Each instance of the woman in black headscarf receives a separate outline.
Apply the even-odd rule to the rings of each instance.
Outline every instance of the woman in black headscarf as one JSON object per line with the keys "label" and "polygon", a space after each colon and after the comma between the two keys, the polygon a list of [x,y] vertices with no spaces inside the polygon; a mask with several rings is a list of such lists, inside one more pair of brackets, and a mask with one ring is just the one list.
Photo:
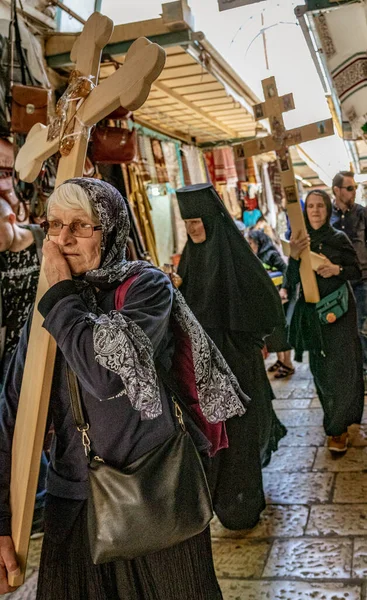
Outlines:
{"label": "woman in black headscarf", "polygon": [[236,376],[242,389],[252,400],[246,416],[241,420],[234,418],[227,422],[229,449],[220,451],[210,465],[210,478],[213,491],[214,508],[221,522],[228,528],[239,529],[254,526],[264,505],[261,470],[270,460],[272,451],[277,449],[278,442],[287,432],[277,419],[272,407],[273,393],[266,374],[262,354],[263,338],[277,326],[284,324],[284,316],[278,293],[263,267],[237,228],[212,185],[208,184],[198,184],[176,191],[182,217],[185,221],[189,237],[182,255],[178,271],[183,281],[181,290],[188,304],[201,324],[220,350]]}
{"label": "woman in black headscarf", "polygon": [[[282,273],[283,277],[283,281],[281,286],[279,286],[279,291],[288,325],[290,321],[295,302],[296,290],[286,282],[286,277],[287,266],[280,253],[276,248],[272,240],[267,234],[260,230],[252,229],[249,232],[247,237],[251,248],[261,261],[270,275],[273,271]],[[288,341],[288,332],[287,327],[277,327],[273,333],[265,339],[267,349],[270,353],[277,352],[277,361],[268,368],[268,372],[275,373],[275,379],[281,379],[293,375],[295,370],[291,358],[291,347]]]}
{"label": "woman in black headscarf", "polygon": [[[344,232],[338,231],[329,225],[332,208],[331,201],[327,193],[322,190],[314,190],[308,194],[305,204],[304,216],[309,237],[290,237],[291,256],[287,272],[287,280],[294,285],[300,282],[299,268],[302,251],[309,246],[312,251],[325,257],[323,264],[317,270],[317,279],[322,305],[306,303],[302,291],[296,305],[290,328],[290,342],[295,349],[300,352],[308,350],[310,367],[318,394],[324,411],[324,428],[328,437],[328,448],[334,452],[343,452],[347,450],[348,434],[348,426],[361,422],[364,399],[362,356],[361,344],[358,336],[355,300],[348,281],[360,278],[360,271],[356,253],[350,241]],[[330,302],[329,307],[323,308],[326,296]],[[336,292],[341,297],[335,306]]]}
{"label": "woman in black headscarf", "polygon": [[[222,596],[215,576],[212,559],[209,528],[170,547],[165,546],[164,534],[159,538],[162,550],[144,555],[146,522],[133,523],[134,527],[141,527],[141,536],[134,534],[134,542],[142,544],[136,558],[96,564],[92,563],[87,524],[88,470],[88,436],[93,451],[118,471],[136,462],[163,445],[174,434],[177,424],[172,408],[172,394],[161,375],[172,363],[183,338],[190,342],[192,377],[186,388],[194,387],[197,413],[206,424],[206,430],[223,430],[222,422],[231,416],[244,414],[246,400],[228,367],[166,275],[144,261],[127,262],[125,256],[129,225],[125,203],[119,192],[108,183],[94,179],[76,178],[61,184],[49,199],[44,248],[45,273],[50,287],[37,306],[44,318],[43,326],[54,338],[58,346],[50,399],[49,422],[53,422],[55,432],[47,485],[48,493],[45,512],[45,530],[36,600],[220,600]],[[11,517],[9,503],[9,485],[11,466],[11,446],[30,328],[30,319],[24,328],[18,348],[10,364],[0,401],[0,594],[12,591],[7,582],[7,573],[16,572],[17,567],[11,535]],[[81,435],[73,420],[67,375],[71,370],[76,374],[80,387],[81,400],[90,428]],[[208,448],[206,436],[196,436],[200,449]],[[136,499],[142,503],[149,501],[149,492]],[[217,445],[226,447],[225,433]],[[146,486],[157,486],[157,482],[150,482],[148,472]],[[181,332],[180,344],[175,344],[177,331]],[[121,541],[115,540],[117,548],[121,548]],[[107,517],[105,527],[112,524]]]}

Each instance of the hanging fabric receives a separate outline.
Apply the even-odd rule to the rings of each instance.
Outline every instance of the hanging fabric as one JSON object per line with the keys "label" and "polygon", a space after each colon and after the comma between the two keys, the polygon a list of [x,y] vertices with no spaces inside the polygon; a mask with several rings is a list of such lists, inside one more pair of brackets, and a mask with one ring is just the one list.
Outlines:
{"label": "hanging fabric", "polygon": [[172,188],[175,189],[182,187],[183,183],[183,180],[181,176],[180,167],[177,155],[176,144],[175,142],[163,141],[161,144],[168,175],[168,180]]}
{"label": "hanging fabric", "polygon": [[217,182],[222,182],[231,184],[236,184],[238,179],[235,164],[235,159],[233,149],[228,146],[223,147],[215,148],[213,150],[213,154],[215,169],[215,177]]}
{"label": "hanging fabric", "polygon": [[217,182],[215,173],[215,169],[214,156],[212,151],[207,151],[204,153],[204,157],[209,174],[209,176],[211,183],[215,186]]}
{"label": "hanging fabric", "polygon": [[197,147],[195,146],[183,144],[182,149],[186,159],[192,185],[193,184],[205,183],[207,182],[206,175],[202,162],[202,158],[201,153]]}
{"label": "hanging fabric", "polygon": [[138,221],[139,225],[144,241],[150,259],[155,265],[159,264],[158,256],[152,218],[151,212],[152,208],[142,179],[139,173],[137,166],[133,164],[126,165],[126,171],[128,176],[129,192],[128,198],[131,206]]}
{"label": "hanging fabric", "polygon": [[168,175],[167,171],[160,141],[156,139],[152,139],[151,142],[154,159],[157,175],[158,183],[166,183],[168,180]]}

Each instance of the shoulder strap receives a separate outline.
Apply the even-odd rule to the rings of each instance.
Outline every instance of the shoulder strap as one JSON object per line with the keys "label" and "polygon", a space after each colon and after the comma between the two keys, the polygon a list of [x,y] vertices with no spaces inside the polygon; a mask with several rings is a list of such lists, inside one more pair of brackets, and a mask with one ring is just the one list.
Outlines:
{"label": "shoulder strap", "polygon": [[116,310],[120,310],[123,308],[128,290],[135,281],[139,276],[140,275],[132,275],[127,279],[116,289],[115,294],[115,308]]}

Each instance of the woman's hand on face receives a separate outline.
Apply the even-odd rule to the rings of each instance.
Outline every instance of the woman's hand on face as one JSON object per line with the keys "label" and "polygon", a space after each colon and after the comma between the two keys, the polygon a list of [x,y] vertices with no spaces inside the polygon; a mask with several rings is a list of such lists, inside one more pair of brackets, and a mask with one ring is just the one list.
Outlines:
{"label": "woman's hand on face", "polygon": [[308,234],[304,235],[301,231],[297,236],[291,236],[290,241],[290,256],[294,259],[298,261],[303,251],[310,247],[310,240]]}
{"label": "woman's hand on face", "polygon": [[326,257],[324,255],[320,254],[324,259],[324,264],[320,266],[317,270],[317,274],[324,278],[329,278],[334,276],[338,276],[340,273],[340,266],[333,263]]}
{"label": "woman's hand on face", "polygon": [[12,539],[10,536],[0,536],[0,595],[11,592],[15,591],[16,588],[9,586],[8,581],[8,575],[9,573],[17,577],[20,573],[19,569]]}
{"label": "woman's hand on face", "polygon": [[43,254],[45,266],[45,274],[50,287],[64,280],[71,280],[72,278],[69,266],[58,245],[53,241],[45,239],[43,245]]}

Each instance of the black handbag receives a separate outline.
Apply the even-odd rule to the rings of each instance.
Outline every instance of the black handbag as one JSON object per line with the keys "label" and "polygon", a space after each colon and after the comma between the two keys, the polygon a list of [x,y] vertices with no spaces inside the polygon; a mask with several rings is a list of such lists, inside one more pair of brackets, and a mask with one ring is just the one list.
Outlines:
{"label": "black handbag", "polygon": [[164,442],[121,470],[107,465],[102,458],[93,453],[88,435],[89,424],[85,420],[80,396],[79,383],[75,373],[67,367],[67,376],[73,416],[77,428],[81,433],[89,467],[88,530],[91,554],[94,565],[121,559],[129,560],[165,549],[184,541],[202,532],[208,525],[213,516],[213,509],[208,485],[200,456],[189,434],[185,428],[180,408],[173,398],[175,413],[180,427]]}

